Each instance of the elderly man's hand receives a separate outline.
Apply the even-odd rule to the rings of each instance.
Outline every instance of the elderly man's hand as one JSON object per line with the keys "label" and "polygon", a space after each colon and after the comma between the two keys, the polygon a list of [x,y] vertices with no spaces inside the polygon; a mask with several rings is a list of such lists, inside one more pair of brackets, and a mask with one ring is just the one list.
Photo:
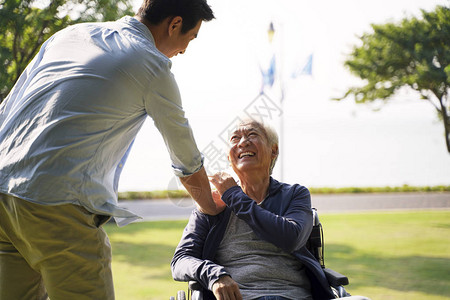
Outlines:
{"label": "elderly man's hand", "polygon": [[216,187],[219,193],[221,197],[225,191],[232,187],[237,185],[237,184],[233,177],[230,175],[224,172],[219,172],[211,176],[208,176],[211,183]]}
{"label": "elderly man's hand", "polygon": [[212,196],[214,203],[215,203],[218,210],[223,211],[225,209],[226,205],[221,198],[221,196],[217,190],[213,190],[212,192]]}
{"label": "elderly man's hand", "polygon": [[242,300],[242,298],[238,285],[230,276],[226,275],[225,275],[223,276],[222,276],[214,283],[212,287],[213,293],[217,300]]}

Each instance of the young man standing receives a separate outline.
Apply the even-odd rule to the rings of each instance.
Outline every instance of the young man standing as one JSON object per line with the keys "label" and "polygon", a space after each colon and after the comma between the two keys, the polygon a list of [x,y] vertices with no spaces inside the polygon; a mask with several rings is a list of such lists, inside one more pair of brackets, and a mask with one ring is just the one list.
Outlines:
{"label": "young man standing", "polygon": [[189,42],[197,36],[202,22],[211,20],[215,17],[205,0],[145,0],[135,17],[125,17],[115,22],[77,24],[57,33],[44,43],[39,52],[23,73],[4,102],[0,106],[0,299],[86,299],[115,299],[111,271],[111,250],[108,238],[101,225],[113,216],[121,226],[139,217],[117,206],[117,184],[121,167],[119,163],[126,153],[147,116],[151,117],[163,137],[170,155],[174,171],[205,213],[214,215],[220,211],[213,201],[202,158],[183,110],[177,85],[171,72],[171,57],[185,52]]}

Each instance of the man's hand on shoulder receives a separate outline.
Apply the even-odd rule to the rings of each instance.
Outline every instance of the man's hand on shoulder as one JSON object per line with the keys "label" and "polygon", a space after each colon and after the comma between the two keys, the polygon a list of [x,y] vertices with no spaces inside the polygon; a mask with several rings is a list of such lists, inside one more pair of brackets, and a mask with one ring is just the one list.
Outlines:
{"label": "man's hand on shoulder", "polygon": [[225,191],[234,186],[237,186],[237,184],[233,177],[229,174],[224,172],[219,172],[211,176],[207,176],[209,177],[209,181],[216,187],[220,195],[221,197]]}

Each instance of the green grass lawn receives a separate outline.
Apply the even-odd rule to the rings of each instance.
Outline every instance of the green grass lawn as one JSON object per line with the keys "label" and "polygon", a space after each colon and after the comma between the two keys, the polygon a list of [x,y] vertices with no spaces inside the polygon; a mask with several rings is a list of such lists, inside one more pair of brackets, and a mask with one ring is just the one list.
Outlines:
{"label": "green grass lawn", "polygon": [[[348,276],[351,284],[346,289],[353,295],[364,295],[374,299],[406,299],[410,300],[435,299],[448,299],[450,292],[450,211],[417,211],[407,212],[340,214],[321,214],[320,218],[324,227],[325,241],[325,260],[326,266]],[[114,225],[106,225],[105,228],[109,234],[113,249],[113,271],[117,300],[166,299],[176,295],[177,290],[186,289],[186,284],[173,281],[170,272],[170,260],[187,221],[164,221],[162,222],[146,222],[131,224],[120,229]]]}

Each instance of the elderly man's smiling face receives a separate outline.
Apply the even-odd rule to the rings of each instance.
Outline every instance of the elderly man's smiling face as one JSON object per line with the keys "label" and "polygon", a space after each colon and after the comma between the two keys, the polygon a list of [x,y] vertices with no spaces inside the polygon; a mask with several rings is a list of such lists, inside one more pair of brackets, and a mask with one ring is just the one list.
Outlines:
{"label": "elderly man's smiling face", "polygon": [[256,171],[269,174],[270,165],[273,158],[276,157],[277,149],[274,149],[275,145],[270,145],[267,134],[264,129],[257,122],[245,122],[247,123],[240,124],[230,137],[230,147],[228,159],[231,163],[233,169],[239,177],[249,171]]}

